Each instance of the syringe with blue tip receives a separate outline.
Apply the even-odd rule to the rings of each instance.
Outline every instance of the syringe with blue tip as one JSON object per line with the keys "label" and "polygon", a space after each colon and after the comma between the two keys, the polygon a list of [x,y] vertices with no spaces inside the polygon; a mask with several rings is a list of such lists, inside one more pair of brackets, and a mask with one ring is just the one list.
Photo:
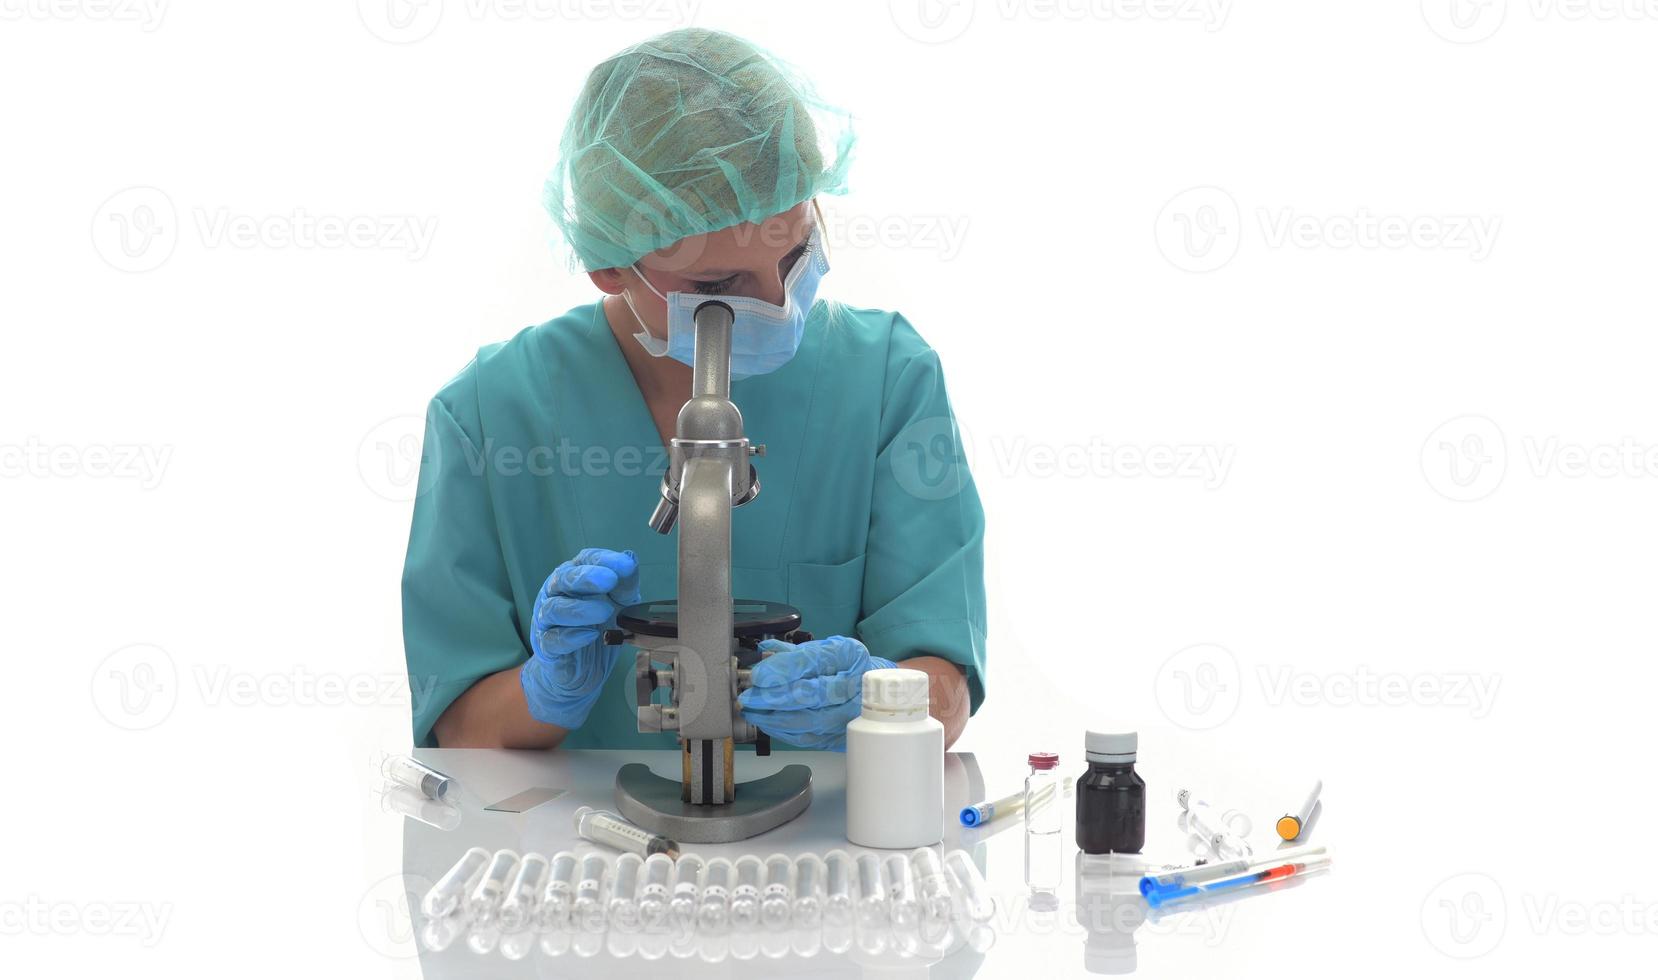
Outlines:
{"label": "syringe with blue tip", "polygon": [[[1025,808],[1025,793],[1019,792],[997,800],[983,802],[965,807],[960,811],[960,820],[963,826],[970,827],[980,826],[1000,818],[1020,813]],[[1047,803],[1053,794],[1053,787],[1051,783],[1037,793],[1033,803],[1038,806]]]}

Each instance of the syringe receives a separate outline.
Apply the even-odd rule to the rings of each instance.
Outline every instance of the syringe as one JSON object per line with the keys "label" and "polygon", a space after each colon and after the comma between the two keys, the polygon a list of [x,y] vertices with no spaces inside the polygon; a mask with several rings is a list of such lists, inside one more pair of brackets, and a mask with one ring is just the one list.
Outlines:
{"label": "syringe", "polygon": [[628,822],[617,814],[586,806],[577,808],[574,815],[575,829],[582,838],[644,857],[661,852],[672,858],[679,857],[679,844],[663,836],[654,834]]}
{"label": "syringe", "polygon": [[1299,861],[1287,862],[1276,856],[1269,866],[1234,877],[1220,879],[1179,888],[1151,892],[1144,897],[1151,908],[1156,909],[1174,902],[1199,899],[1232,890],[1289,878],[1324,869],[1331,864],[1328,855]]}
{"label": "syringe", "polygon": [[[1025,805],[1025,794],[1021,791],[996,800],[983,802],[964,807],[959,814],[961,824],[966,827],[980,826],[1000,818],[1015,815],[1022,811]],[[1044,805],[1052,799],[1054,783],[1038,791],[1032,803],[1036,806]]]}

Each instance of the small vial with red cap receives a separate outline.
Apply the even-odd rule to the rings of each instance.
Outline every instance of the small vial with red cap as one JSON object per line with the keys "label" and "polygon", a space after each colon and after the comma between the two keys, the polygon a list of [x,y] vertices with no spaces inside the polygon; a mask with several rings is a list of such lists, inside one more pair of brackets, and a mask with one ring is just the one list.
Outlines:
{"label": "small vial with red cap", "polygon": [[1058,770],[1059,756],[1053,752],[1035,752],[1028,756],[1030,771],[1025,782],[1025,804],[1023,810],[1026,835],[1026,883],[1034,892],[1056,894],[1062,880],[1063,864],[1062,808],[1055,802],[1062,791],[1062,780]]}

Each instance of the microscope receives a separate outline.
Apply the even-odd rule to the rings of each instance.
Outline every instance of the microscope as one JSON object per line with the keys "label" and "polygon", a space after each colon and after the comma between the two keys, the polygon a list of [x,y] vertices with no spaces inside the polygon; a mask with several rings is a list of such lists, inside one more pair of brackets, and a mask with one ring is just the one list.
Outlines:
{"label": "microscope", "polygon": [[[780,603],[732,598],[732,510],[756,498],[761,485],[750,457],[764,455],[764,445],[752,445],[744,434],[742,414],[729,399],[733,311],[726,303],[711,299],[695,308],[692,393],[679,413],[660,499],[648,524],[664,535],[678,527],[678,598],[634,604],[619,611],[616,628],[605,632],[606,644],[634,644],[639,732],[675,731],[680,743],[681,775],[678,781],[655,774],[643,763],[623,765],[615,780],[617,811],[635,824],[684,843],[726,843],[753,837],[800,815],[811,801],[811,771],[794,763],[769,776],[738,784],[734,778],[734,744],[754,743],[756,755],[769,755],[769,738],[741,717],[737,696],[749,685],[750,668],[761,659],[758,642],[774,637],[797,643],[809,640],[796,609]],[[665,688],[668,703],[659,703],[653,695]]]}

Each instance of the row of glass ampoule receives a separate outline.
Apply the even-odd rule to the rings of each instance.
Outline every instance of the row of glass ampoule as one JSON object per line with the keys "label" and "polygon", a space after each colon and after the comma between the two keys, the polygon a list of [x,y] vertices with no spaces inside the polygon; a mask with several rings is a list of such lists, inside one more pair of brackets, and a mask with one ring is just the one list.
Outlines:
{"label": "row of glass ampoule", "polygon": [[422,898],[422,912],[432,920],[461,915],[473,926],[495,926],[504,932],[569,930],[601,933],[606,929],[649,932],[695,930],[714,933],[757,926],[814,928],[823,923],[913,929],[926,921],[946,924],[956,917],[980,924],[994,915],[994,903],[985,880],[965,850],[954,850],[941,860],[937,851],[924,847],[908,853],[851,855],[842,849],[819,855],[719,858],[624,853],[614,858],[599,851],[580,856],[565,850],[552,856],[471,848]]}

